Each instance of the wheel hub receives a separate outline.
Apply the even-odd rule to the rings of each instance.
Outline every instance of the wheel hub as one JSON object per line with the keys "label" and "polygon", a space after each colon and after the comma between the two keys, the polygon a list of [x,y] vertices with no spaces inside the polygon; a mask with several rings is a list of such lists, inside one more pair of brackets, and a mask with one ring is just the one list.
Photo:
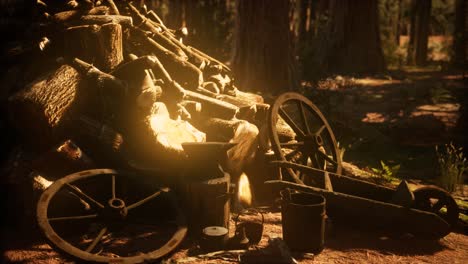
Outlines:
{"label": "wheel hub", "polygon": [[316,146],[319,147],[319,146],[323,146],[323,140],[321,136],[319,135],[315,135],[314,137]]}
{"label": "wheel hub", "polygon": [[[317,169],[326,170],[333,173],[340,174],[342,169],[341,164],[341,159],[335,137],[330,126],[321,112],[312,102],[302,95],[293,92],[289,92],[281,95],[276,99],[269,112],[268,119],[268,125],[269,135],[276,158],[280,160],[295,163],[306,166],[311,166]],[[298,176],[298,172],[290,168],[281,168],[280,173],[286,172],[291,179],[297,183],[303,184],[304,183]],[[291,131],[293,131],[292,137],[296,142],[290,140]],[[287,149],[290,151],[283,151]]]}
{"label": "wheel hub", "polygon": [[105,213],[104,214],[107,219],[112,220],[123,220],[127,217],[128,211],[124,201],[121,199],[117,198],[113,198],[108,200],[108,204],[106,205],[109,205],[104,208]]}

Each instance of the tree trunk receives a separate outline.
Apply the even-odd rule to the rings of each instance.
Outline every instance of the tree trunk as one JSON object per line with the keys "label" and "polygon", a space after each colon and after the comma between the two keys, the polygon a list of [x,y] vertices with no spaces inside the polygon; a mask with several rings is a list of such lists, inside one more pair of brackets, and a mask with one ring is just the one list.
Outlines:
{"label": "tree trunk", "polygon": [[318,54],[324,54],[315,62],[315,67],[323,67],[327,72],[348,73],[374,73],[384,71],[386,67],[382,49],[379,31],[378,6],[377,1],[371,0],[352,1],[352,0],[335,0],[330,2],[330,20],[328,26],[327,37],[323,39]]}
{"label": "tree trunk", "polygon": [[95,25],[87,25],[67,28],[65,36],[65,54],[72,58],[76,57],[93,64],[98,68],[106,72],[109,72],[119,65],[123,60],[122,33],[122,28],[120,24],[109,23],[101,26]]}
{"label": "tree trunk", "polygon": [[298,39],[299,43],[304,43],[307,39],[308,27],[309,29],[308,23],[309,21],[308,16],[308,12],[310,12],[310,10],[311,0],[299,0],[298,3],[299,10]]}
{"label": "tree trunk", "polygon": [[468,60],[467,56],[468,46],[467,39],[468,29],[468,25],[466,19],[468,15],[468,5],[466,0],[457,0],[455,10],[455,21],[454,44],[454,61],[455,65],[459,66],[463,66]]}
{"label": "tree trunk", "polygon": [[302,54],[303,49],[307,46],[309,37],[309,32],[308,30],[309,26],[308,24],[310,20],[308,18],[308,12],[310,15],[311,0],[299,0],[296,4],[297,12],[298,16],[297,19],[297,23],[295,27],[296,41],[295,46],[296,50],[296,54]]}
{"label": "tree trunk", "polygon": [[402,0],[398,0],[397,3],[397,20],[395,24],[395,43],[398,47],[400,44],[400,36],[401,30],[402,12]]}
{"label": "tree trunk", "polygon": [[184,20],[185,20],[184,16],[184,12],[185,0],[174,0],[169,2],[169,11],[167,25],[170,29],[171,28],[177,29],[184,25]]}
{"label": "tree trunk", "polygon": [[262,0],[255,1],[243,0],[238,0],[237,5],[237,12],[232,63],[238,86],[248,90],[276,93],[290,89],[295,87],[293,51],[289,28],[289,0],[270,1]]}
{"label": "tree trunk", "polygon": [[319,26],[324,23],[322,23],[321,20],[321,16],[325,14],[329,9],[330,4],[329,1],[325,0],[315,0],[317,1],[312,1],[311,6],[310,23],[313,28],[313,35],[316,36],[319,32]]}
{"label": "tree trunk", "polygon": [[408,49],[408,56],[407,61],[409,65],[416,65],[420,66],[426,64],[427,60],[428,41],[429,31],[429,27],[431,8],[431,1],[425,0],[413,0],[411,10],[411,18],[410,35]]}

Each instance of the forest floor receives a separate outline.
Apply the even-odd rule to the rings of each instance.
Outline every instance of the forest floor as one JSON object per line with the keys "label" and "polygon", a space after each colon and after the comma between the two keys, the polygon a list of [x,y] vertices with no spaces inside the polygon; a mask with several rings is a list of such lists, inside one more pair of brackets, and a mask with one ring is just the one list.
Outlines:
{"label": "forest floor", "polygon": [[[421,69],[407,68],[384,75],[370,78],[351,78],[339,76],[322,81],[317,84],[318,89],[311,89],[312,85],[305,83],[303,92],[322,110],[329,121],[344,153],[344,160],[368,170],[374,168],[381,169],[381,161],[390,165],[402,165],[396,177],[409,180],[414,184],[433,184],[438,174],[435,146],[453,142],[457,145],[462,145],[466,132],[462,123],[465,117],[461,116],[462,108],[467,106],[468,87],[467,83],[468,73],[442,71],[437,68],[430,68]],[[344,226],[334,226],[325,238],[325,249],[318,255],[295,256],[299,263],[468,263],[468,238],[465,225],[438,241],[423,241],[410,236],[390,237],[378,232],[370,232]],[[2,263],[65,263],[70,262],[51,249],[36,229],[31,230],[30,226],[21,225],[21,228],[3,227],[1,240],[3,252]],[[166,263],[230,263],[238,261],[238,254],[225,254],[203,259],[194,257],[197,253],[191,250],[192,244],[187,240],[180,248]],[[276,210],[271,210],[265,213],[265,224],[260,249],[268,244],[268,238],[281,237],[281,214]],[[458,199],[467,201],[466,192],[456,194]]]}
{"label": "forest floor", "polygon": [[376,77],[362,78],[352,78],[339,76],[321,81],[316,85],[320,89],[311,89],[306,86],[305,92],[308,96],[324,113],[331,125],[337,139],[344,154],[343,160],[348,161],[362,168],[380,168],[382,160],[385,164],[393,165],[397,164],[401,165],[397,177],[405,179],[433,179],[438,175],[435,145],[441,147],[452,142],[457,146],[463,146],[466,133],[464,125],[466,118],[460,115],[467,103],[468,73],[456,72],[441,71],[435,67],[426,68],[407,68]]}

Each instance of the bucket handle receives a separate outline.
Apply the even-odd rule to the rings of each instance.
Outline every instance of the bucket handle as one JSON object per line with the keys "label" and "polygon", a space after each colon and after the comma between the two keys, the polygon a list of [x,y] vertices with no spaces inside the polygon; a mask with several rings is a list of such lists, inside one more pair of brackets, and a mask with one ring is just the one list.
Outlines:
{"label": "bucket handle", "polygon": [[[265,222],[264,215],[261,211],[253,209],[246,209],[244,212],[244,213],[250,211],[254,211],[252,212],[259,213],[261,215],[262,219],[262,226],[263,226]],[[238,223],[239,219],[242,213],[240,213],[235,217],[234,221],[235,219],[235,225],[237,231]]]}

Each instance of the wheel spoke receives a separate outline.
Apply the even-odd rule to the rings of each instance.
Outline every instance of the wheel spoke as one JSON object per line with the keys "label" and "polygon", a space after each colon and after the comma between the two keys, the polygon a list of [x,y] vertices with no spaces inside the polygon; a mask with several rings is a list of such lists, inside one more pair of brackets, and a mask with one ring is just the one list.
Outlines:
{"label": "wheel spoke", "polygon": [[87,201],[92,203],[101,208],[104,208],[104,206],[100,203],[85,193],[80,189],[74,185],[67,183],[65,183],[65,186],[69,188],[68,189],[78,196],[84,200],[88,200]]}
{"label": "wheel spoke", "polygon": [[142,205],[143,204],[155,198],[161,194],[162,192],[166,192],[169,190],[166,188],[161,190],[160,190],[150,195],[143,199],[128,206],[127,205],[127,209],[128,211]]}
{"label": "wheel spoke", "polygon": [[280,143],[280,147],[288,147],[303,146],[304,144],[304,142],[286,142],[284,143]]}
{"label": "wheel spoke", "polygon": [[72,216],[60,217],[56,217],[48,218],[48,221],[54,221],[71,220],[76,220],[89,219],[96,218],[97,216],[97,214],[92,214],[90,215]]}
{"label": "wheel spoke", "polygon": [[[300,164],[306,166],[307,166],[307,161],[309,157],[304,153],[302,153],[302,155],[300,159]],[[303,181],[304,179],[305,172],[304,174],[303,171],[299,169],[296,170],[300,173],[298,173],[298,177],[302,179]]]}
{"label": "wheel spoke", "polygon": [[329,162],[336,166],[337,166],[337,161],[336,161],[331,158],[325,153],[323,153],[323,152],[319,150],[319,151],[316,152],[320,155],[318,156],[320,156]]}
{"label": "wheel spoke", "polygon": [[87,252],[91,252],[102,238],[105,234],[107,231],[107,227],[103,227],[100,231],[96,237],[92,242],[86,249],[85,251]]}
{"label": "wheel spoke", "polygon": [[279,107],[279,114],[285,121],[293,130],[298,136],[303,137],[305,136],[304,132],[297,126],[293,120],[286,112],[282,107]]}
{"label": "wheel spoke", "polygon": [[314,153],[313,158],[314,159],[311,159],[313,164],[315,168],[319,169],[323,169],[325,168],[321,167],[320,161],[316,153],[315,155]]}
{"label": "wheel spoke", "polygon": [[112,175],[112,199],[115,199],[116,197],[115,182],[115,175]]}
{"label": "wheel spoke", "polygon": [[91,206],[78,195],[72,192],[68,192],[68,194],[80,200],[78,201],[83,205],[85,210],[90,210],[91,208]]}
{"label": "wheel spoke", "polygon": [[297,149],[294,149],[294,150],[284,155],[284,156],[286,159],[287,160],[288,160],[293,157],[297,154],[301,152]]}
{"label": "wheel spoke", "polygon": [[298,105],[301,116],[304,126],[305,130],[307,134],[310,134],[310,130],[306,116],[303,102],[301,101],[297,101],[297,105]]}
{"label": "wheel spoke", "polygon": [[318,132],[315,132],[316,137],[317,136],[321,134],[326,127],[327,126],[323,125],[316,131]]}

